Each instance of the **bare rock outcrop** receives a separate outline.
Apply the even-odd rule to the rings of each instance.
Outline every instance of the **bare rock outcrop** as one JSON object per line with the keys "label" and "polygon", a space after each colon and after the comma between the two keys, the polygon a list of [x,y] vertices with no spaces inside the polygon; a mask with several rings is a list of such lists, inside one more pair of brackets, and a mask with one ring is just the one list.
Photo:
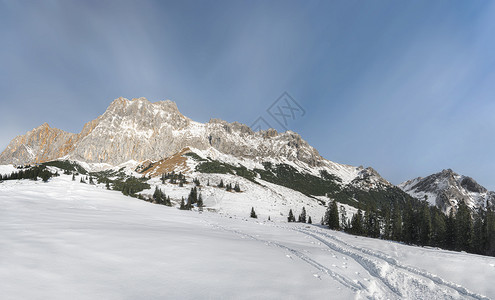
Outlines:
{"label": "bare rock outcrop", "polygon": [[207,124],[195,122],[180,113],[175,103],[169,100],[152,103],[143,98],[129,100],[121,97],[113,101],[103,115],[85,125],[81,133],[76,134],[50,127],[46,124],[34,129],[26,134],[15,138],[0,155],[0,163],[12,163],[19,164],[43,162],[63,157],[89,162],[101,162],[116,165],[132,160],[139,162],[146,160],[157,161],[178,152],[183,148],[190,147],[205,150],[212,147],[223,153],[239,157],[252,158],[284,157],[290,160],[299,160],[311,166],[321,166],[325,160],[313,148],[296,133],[289,131],[280,134],[274,130],[254,132],[248,126],[236,122],[232,123],[212,118]]}

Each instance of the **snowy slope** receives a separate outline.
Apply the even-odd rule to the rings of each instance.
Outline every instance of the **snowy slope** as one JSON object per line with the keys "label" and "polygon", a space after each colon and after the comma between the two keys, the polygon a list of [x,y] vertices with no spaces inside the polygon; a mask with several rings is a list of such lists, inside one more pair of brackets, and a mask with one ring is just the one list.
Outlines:
{"label": "snowy slope", "polygon": [[198,299],[281,299],[308,299],[317,298],[350,299],[354,298],[395,299],[486,299],[495,297],[495,258],[431,249],[407,246],[391,242],[353,236],[308,225],[247,219],[248,213],[238,215],[190,212],[148,203],[99,187],[71,181],[69,176],[62,175],[46,183],[25,180],[0,182],[0,232],[2,239],[0,250],[0,293],[3,299]]}
{"label": "snowy slope", "polygon": [[[155,187],[159,188],[174,201],[178,203],[183,196],[186,199],[193,185],[192,178],[198,178],[202,184],[199,190],[203,198],[205,206],[209,209],[223,214],[227,214],[235,216],[246,216],[253,206],[257,214],[260,219],[282,220],[287,220],[288,213],[291,208],[296,216],[298,215],[304,206],[308,216],[312,217],[313,222],[319,222],[324,214],[326,209],[317,199],[309,197],[294,190],[258,179],[259,184],[254,183],[241,177],[228,174],[205,174],[193,172],[190,177],[189,184],[185,184],[183,188],[177,185],[168,183],[162,184],[158,178],[152,178],[149,182],[152,188],[139,193],[150,196],[153,194]],[[241,189],[240,193],[232,192],[228,192],[223,188],[218,188],[217,185],[222,179],[224,183],[238,183]],[[205,185],[209,180],[210,186]]]}

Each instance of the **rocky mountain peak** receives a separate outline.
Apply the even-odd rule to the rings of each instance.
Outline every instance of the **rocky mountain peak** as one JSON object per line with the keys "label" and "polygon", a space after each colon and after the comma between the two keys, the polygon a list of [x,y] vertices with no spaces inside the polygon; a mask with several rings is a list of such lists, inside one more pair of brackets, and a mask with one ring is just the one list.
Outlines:
{"label": "rocky mountain peak", "polygon": [[155,102],[153,103],[143,97],[135,98],[131,100],[121,97],[119,97],[112,102],[107,109],[105,113],[108,114],[117,114],[122,116],[129,115],[145,115],[150,113],[159,114],[179,115],[184,117],[180,112],[175,102],[168,100]]}
{"label": "rocky mountain peak", "polygon": [[419,177],[415,179],[407,181],[398,186],[412,196],[422,200],[427,199],[431,204],[436,205],[441,208],[446,212],[453,208],[455,209],[460,201],[465,202],[469,207],[474,208],[480,207],[484,208],[495,204],[495,193],[489,191],[470,177],[459,175],[450,169],[446,169],[423,178]]}
{"label": "rocky mountain peak", "polygon": [[371,167],[363,168],[364,167],[359,167],[360,170],[358,174],[351,183],[354,186],[364,189],[371,189],[380,188],[386,186],[391,186],[391,184],[380,175],[376,170]]}
{"label": "rocky mountain peak", "polygon": [[47,129],[51,128],[47,122],[44,123],[38,127],[36,128],[35,129],[35,130],[46,129]]}
{"label": "rocky mountain peak", "polygon": [[31,132],[12,142],[0,156],[0,163],[29,163],[39,159],[39,154],[43,153],[42,160],[52,160],[62,157],[88,162],[104,162],[114,166],[131,160],[138,162],[146,160],[158,161],[187,147],[205,150],[211,147],[223,153],[237,157],[262,160],[270,157],[302,162],[312,166],[321,166],[325,160],[305,141],[297,133],[290,131],[279,133],[272,129],[266,131],[254,132],[247,125],[236,122],[230,123],[216,118],[205,124],[195,122],[180,113],[176,104],[169,100],[152,103],[143,97],[129,100],[120,96],[112,102],[101,116],[85,124],[83,130],[78,134],[74,134],[52,129],[45,123],[40,128],[37,140],[44,141],[49,135],[51,143],[37,142],[30,138]]}
{"label": "rocky mountain peak", "polygon": [[451,169],[443,169],[440,173],[441,175],[446,176],[451,176],[458,175]]}

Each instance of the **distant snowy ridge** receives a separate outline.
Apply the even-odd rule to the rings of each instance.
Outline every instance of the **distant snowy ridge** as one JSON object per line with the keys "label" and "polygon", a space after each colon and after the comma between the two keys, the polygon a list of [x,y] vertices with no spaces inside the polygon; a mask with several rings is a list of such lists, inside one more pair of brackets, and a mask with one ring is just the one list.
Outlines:
{"label": "distant snowy ridge", "polygon": [[412,196],[421,200],[427,200],[431,205],[435,205],[448,214],[451,208],[455,208],[461,200],[471,208],[480,208],[485,209],[486,207],[495,205],[495,192],[489,191],[470,177],[457,174],[450,169],[446,169],[438,173],[433,174],[423,178],[419,177],[402,183],[398,186]]}

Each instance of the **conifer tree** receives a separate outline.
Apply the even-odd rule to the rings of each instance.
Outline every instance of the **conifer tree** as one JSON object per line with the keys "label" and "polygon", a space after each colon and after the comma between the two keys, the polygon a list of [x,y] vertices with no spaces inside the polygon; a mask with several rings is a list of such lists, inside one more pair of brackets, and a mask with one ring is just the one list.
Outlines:
{"label": "conifer tree", "polygon": [[415,243],[417,239],[416,230],[417,229],[414,209],[413,209],[411,201],[407,201],[406,206],[403,213],[403,229],[402,227],[403,235],[403,241],[408,244],[410,244]]}
{"label": "conifer tree", "polygon": [[180,204],[180,208],[178,209],[182,210],[185,210],[186,208],[184,200],[184,196],[183,198],[182,196]]}
{"label": "conifer tree", "polygon": [[367,208],[364,219],[366,221],[364,222],[365,228],[365,233],[369,236],[375,238],[379,237],[380,233],[380,225],[377,212],[376,207],[374,203],[368,203]]}
{"label": "conifer tree", "polygon": [[190,193],[188,196],[188,200],[187,198],[188,204],[190,203],[192,205],[196,203],[198,199],[197,193],[197,189],[196,187],[192,187]]}
{"label": "conifer tree", "polygon": [[347,213],[345,208],[342,204],[340,207],[340,228],[345,231],[347,231]]}
{"label": "conifer tree", "polygon": [[381,215],[383,227],[383,231],[382,238],[387,240],[391,239],[391,230],[392,232],[391,226],[392,228],[391,219],[391,210],[390,205],[386,204],[381,210]]}
{"label": "conifer tree", "polygon": [[329,202],[327,209],[325,211],[324,217],[323,215],[321,222],[321,225],[328,225],[328,223],[330,216],[330,209],[331,203]]}
{"label": "conifer tree", "polygon": [[126,185],[124,185],[122,192],[125,196],[128,196],[130,194],[129,189],[130,188]]}
{"label": "conifer tree", "polygon": [[253,218],[257,218],[257,216],[255,212],[254,207],[252,207],[250,217]]}
{"label": "conifer tree", "polygon": [[477,212],[474,215],[473,229],[472,252],[479,254],[483,254],[484,252],[485,247],[486,243],[486,225],[484,222],[485,218],[484,214],[485,214],[484,210],[480,207]]}
{"label": "conifer tree", "polygon": [[362,210],[359,208],[356,214],[353,215],[351,222],[351,226],[350,230],[352,234],[359,235],[364,235],[363,217]]}
{"label": "conifer tree", "polygon": [[492,209],[491,207],[488,207],[486,212],[485,215],[485,222],[484,220],[486,231],[485,235],[486,235],[485,249],[484,254],[486,255],[495,256],[495,213]]}
{"label": "conifer tree", "polygon": [[337,205],[337,203],[334,199],[330,204],[328,208],[327,207],[328,214],[325,214],[328,216],[327,223],[329,228],[335,230],[339,230],[340,228],[339,213]]}
{"label": "conifer tree", "polygon": [[473,230],[471,214],[469,209],[463,201],[459,201],[458,209],[457,213],[455,217],[456,229],[456,241],[455,245],[457,250],[467,250],[471,248],[472,242],[472,234],[473,236],[472,230]]}
{"label": "conifer tree", "polygon": [[446,234],[447,230],[446,225],[446,217],[444,213],[437,208],[432,206],[431,210],[432,220],[432,226],[431,241],[432,245],[439,247],[445,247],[446,245]]}
{"label": "conifer tree", "polygon": [[72,174],[72,181],[75,181],[75,176],[76,175]]}
{"label": "conifer tree", "polygon": [[47,182],[50,178],[53,175],[49,172],[48,171],[44,172],[40,172],[40,176],[43,182]]}
{"label": "conifer tree", "polygon": [[198,206],[199,211],[203,211],[203,206],[204,206],[202,197],[201,192],[198,197],[197,204],[197,208]]}
{"label": "conifer tree", "polygon": [[219,188],[224,188],[224,183],[222,178],[220,182],[218,185]]}
{"label": "conifer tree", "polygon": [[302,211],[299,217],[299,222],[306,223],[306,211],[304,206],[302,209]]}
{"label": "conifer tree", "polygon": [[288,222],[295,222],[295,218],[293,214],[292,209],[290,209],[288,217]]}
{"label": "conifer tree", "polygon": [[391,238],[396,241],[400,241],[402,238],[402,215],[400,209],[398,208],[398,204],[397,201],[394,205],[392,215],[392,223],[391,234]]}
{"label": "conifer tree", "polygon": [[161,190],[157,187],[155,187],[155,190],[153,195],[153,199],[155,203],[159,204],[163,204],[164,201],[163,196],[164,196]]}
{"label": "conifer tree", "polygon": [[311,224],[312,224],[312,220],[310,215],[308,218],[308,222],[306,223]]}
{"label": "conifer tree", "polygon": [[427,202],[426,201],[422,203],[420,218],[419,227],[419,243],[422,245],[428,245],[430,244],[431,232],[431,222],[430,209]]}
{"label": "conifer tree", "polygon": [[106,189],[109,190],[110,190],[110,185],[108,180],[106,183]]}
{"label": "conifer tree", "polygon": [[455,245],[456,237],[456,224],[454,214],[454,210],[452,207],[449,212],[449,214],[446,220],[446,227],[445,242],[445,246],[449,249],[454,249]]}
{"label": "conifer tree", "polygon": [[236,183],[234,188],[235,192],[240,192],[240,190],[241,192],[240,187],[238,183]]}

